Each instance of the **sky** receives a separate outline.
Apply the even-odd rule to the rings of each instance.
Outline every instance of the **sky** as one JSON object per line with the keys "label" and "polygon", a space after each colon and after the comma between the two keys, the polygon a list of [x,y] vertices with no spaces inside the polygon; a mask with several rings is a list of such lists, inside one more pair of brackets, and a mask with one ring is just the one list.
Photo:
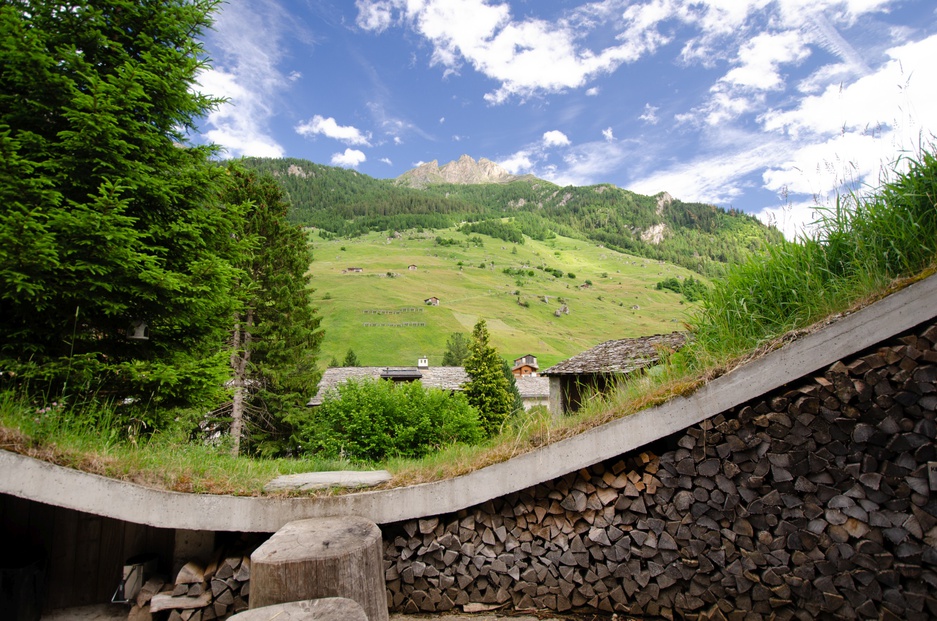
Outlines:
{"label": "sky", "polygon": [[643,194],[669,193],[676,198],[743,210],[781,228],[790,237],[814,220],[817,206],[830,206],[838,193],[875,189],[894,163],[935,141],[937,121],[937,2],[922,0],[511,0],[227,0],[203,39],[211,65],[199,77],[198,91],[228,99],[200,123],[195,140],[220,144],[226,156],[294,157],[356,170],[376,178],[392,178],[424,162],[446,163],[463,155],[493,160],[515,174],[530,173],[563,186],[608,183]]}

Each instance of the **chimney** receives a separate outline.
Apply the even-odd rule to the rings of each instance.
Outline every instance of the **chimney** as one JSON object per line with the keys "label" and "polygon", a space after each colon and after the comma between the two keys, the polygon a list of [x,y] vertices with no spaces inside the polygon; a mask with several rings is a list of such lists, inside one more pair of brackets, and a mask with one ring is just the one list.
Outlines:
{"label": "chimney", "polygon": [[424,356],[418,359],[418,369],[429,369],[428,358]]}

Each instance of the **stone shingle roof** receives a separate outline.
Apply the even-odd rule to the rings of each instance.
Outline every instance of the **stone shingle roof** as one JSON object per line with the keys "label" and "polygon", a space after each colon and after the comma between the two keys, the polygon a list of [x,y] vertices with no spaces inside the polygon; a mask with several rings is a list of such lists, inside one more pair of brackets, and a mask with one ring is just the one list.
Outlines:
{"label": "stone shingle roof", "polygon": [[681,332],[669,333],[637,338],[613,340],[607,341],[555,365],[540,373],[547,376],[591,374],[626,374],[659,362],[659,349],[676,350],[682,347],[686,339],[686,334]]}
{"label": "stone shingle roof", "polygon": [[526,399],[545,398],[549,397],[549,379],[546,377],[527,375],[528,376],[515,377],[515,382],[522,399]]}
{"label": "stone shingle roof", "polygon": [[[321,405],[327,392],[348,380],[378,379],[388,371],[389,367],[330,367],[326,369],[319,383],[316,395],[306,405],[313,406]],[[455,391],[460,390],[463,384],[468,381],[468,376],[463,367],[432,367],[421,369],[414,367],[409,367],[405,370],[422,375],[421,382],[424,387]],[[390,367],[395,371],[400,371],[401,367]]]}

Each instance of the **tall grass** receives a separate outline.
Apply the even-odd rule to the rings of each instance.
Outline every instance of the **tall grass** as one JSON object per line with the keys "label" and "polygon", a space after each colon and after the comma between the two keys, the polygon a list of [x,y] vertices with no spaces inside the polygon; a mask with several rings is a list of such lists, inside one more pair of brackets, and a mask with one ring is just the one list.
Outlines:
{"label": "tall grass", "polygon": [[820,216],[811,233],[802,235],[794,242],[786,241],[768,248],[765,255],[729,269],[725,277],[715,283],[705,304],[689,320],[695,338],[685,355],[696,368],[746,354],[792,330],[806,327],[831,314],[844,311],[859,302],[883,291],[896,279],[913,276],[932,266],[937,258],[937,156],[931,151],[923,151],[919,158],[906,156],[893,167],[903,169],[876,191],[863,195],[854,192],[839,198],[833,207],[819,210]]}

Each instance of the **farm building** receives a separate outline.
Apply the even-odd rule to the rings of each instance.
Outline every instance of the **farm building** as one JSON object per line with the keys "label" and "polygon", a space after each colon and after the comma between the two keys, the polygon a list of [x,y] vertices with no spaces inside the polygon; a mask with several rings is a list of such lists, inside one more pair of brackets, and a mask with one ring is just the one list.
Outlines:
{"label": "farm building", "polygon": [[515,381],[523,403],[524,409],[528,410],[536,406],[542,406],[549,407],[549,378],[533,375],[523,375],[525,376],[516,377]]}
{"label": "farm building", "polygon": [[396,382],[419,381],[427,388],[435,388],[452,391],[459,391],[469,378],[463,367],[429,367],[426,358],[421,358],[416,367],[331,367],[325,370],[317,388],[317,393],[306,405],[315,406],[321,405],[327,392],[350,380],[379,379],[388,379]]}
{"label": "farm building", "polygon": [[581,405],[583,400],[589,393],[606,391],[618,380],[634,372],[657,364],[662,351],[675,351],[682,347],[686,339],[685,333],[675,332],[668,334],[663,334],[637,338],[613,340],[607,341],[547,369],[541,373],[550,379],[550,411],[555,415],[576,411]]}
{"label": "farm building", "polygon": [[439,300],[436,296],[425,299],[424,302],[427,305],[438,306],[439,304]]}
{"label": "farm building", "polygon": [[517,378],[532,375],[536,375],[539,368],[536,357],[531,354],[528,354],[514,360],[514,364],[512,370],[513,375]]}

